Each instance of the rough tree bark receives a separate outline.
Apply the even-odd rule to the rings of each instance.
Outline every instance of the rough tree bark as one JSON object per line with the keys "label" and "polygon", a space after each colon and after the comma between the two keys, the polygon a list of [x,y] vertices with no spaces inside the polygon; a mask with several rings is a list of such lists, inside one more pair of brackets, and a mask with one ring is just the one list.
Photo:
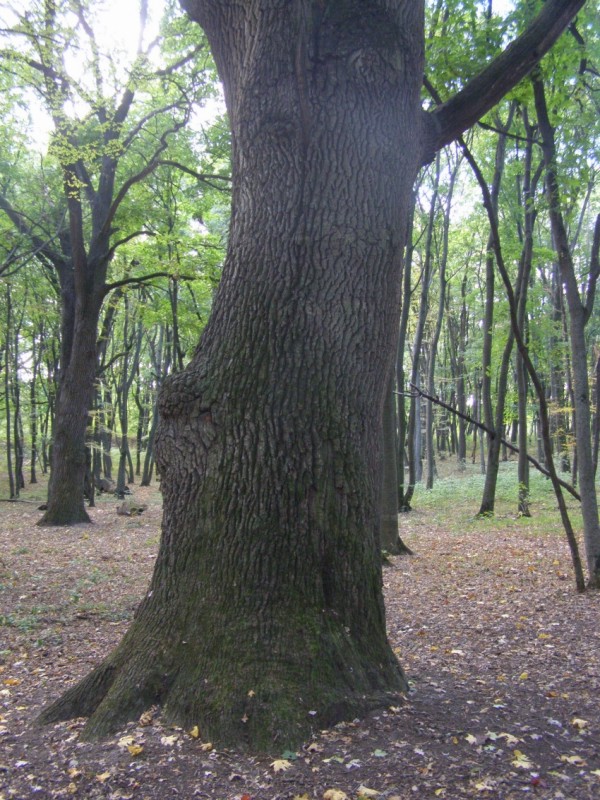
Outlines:
{"label": "rough tree bark", "polygon": [[228,258],[211,318],[189,367],[167,380],[160,397],[160,425],[156,445],[164,498],[163,536],[151,586],[121,644],[105,661],[41,715],[43,722],[88,714],[87,737],[102,735],[158,701],[167,719],[199,729],[214,741],[261,749],[297,744],[310,731],[387,702],[407,685],[386,638],[379,551],[380,449],[384,393],[394,358],[399,302],[399,274],[413,183],[419,166],[444,136],[444,121],[426,126],[419,99],[423,62],[423,3],[404,0],[341,0],[335,3],[188,0],[186,7],[207,31],[224,85],[233,134],[234,194]]}

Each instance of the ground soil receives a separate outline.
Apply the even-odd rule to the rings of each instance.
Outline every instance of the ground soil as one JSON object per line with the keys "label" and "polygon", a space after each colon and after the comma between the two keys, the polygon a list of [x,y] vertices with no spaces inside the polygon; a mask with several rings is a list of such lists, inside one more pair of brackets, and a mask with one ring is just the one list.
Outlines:
{"label": "ground soil", "polygon": [[428,511],[415,511],[400,517],[402,537],[416,555],[394,559],[384,572],[390,639],[411,681],[411,692],[399,706],[316,733],[297,753],[274,753],[271,758],[245,755],[203,742],[200,732],[162,727],[159,714],[153,709],[111,739],[95,744],[79,741],[82,719],[43,728],[32,724],[40,709],[102,658],[119,641],[146,587],[158,545],[161,496],[153,489],[138,489],[134,497],[149,507],[138,517],[117,516],[115,498],[101,497],[92,513],[94,524],[60,529],[38,528],[35,524],[41,514],[32,503],[0,503],[0,798],[97,798],[151,800],[178,798],[211,798],[215,800],[342,800],[361,796],[401,800],[408,798],[547,798],[583,800],[600,797],[600,640],[598,595],[575,594],[566,546],[557,534],[529,534],[516,524],[491,530],[483,519],[451,533]]}

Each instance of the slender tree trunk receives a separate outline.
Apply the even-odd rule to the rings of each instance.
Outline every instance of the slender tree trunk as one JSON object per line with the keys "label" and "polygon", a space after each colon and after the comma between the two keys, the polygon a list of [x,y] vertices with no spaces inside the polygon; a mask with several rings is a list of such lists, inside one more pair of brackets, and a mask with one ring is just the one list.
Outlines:
{"label": "slender tree trunk", "polygon": [[381,541],[381,550],[390,555],[411,554],[411,550],[402,542],[398,529],[398,489],[397,466],[397,422],[395,378],[392,372],[384,400],[383,415],[382,476]]}
{"label": "slender tree trunk", "polygon": [[11,394],[11,369],[10,346],[10,334],[12,326],[12,299],[9,285],[7,283],[5,292],[6,310],[6,330],[4,354],[4,379],[5,413],[6,447],[7,472],[9,487],[9,497],[14,498],[17,492],[13,464],[12,435]]}
{"label": "slender tree trunk", "polygon": [[574,396],[575,428],[579,482],[589,585],[600,589],[600,524],[594,475],[591,434],[590,396],[587,369],[587,352],[585,336],[585,325],[592,311],[595,283],[598,279],[597,264],[590,274],[588,296],[582,301],[561,209],[560,191],[556,172],[554,134],[548,118],[543,82],[538,74],[533,82],[538,122],[543,142],[542,146],[546,171],[546,182],[553,239],[558,258],[569,311],[569,335]]}
{"label": "slender tree trunk", "polygon": [[[438,306],[435,325],[433,333],[427,375],[427,389],[430,395],[435,395],[435,372],[437,360],[437,349],[441,334],[446,300],[446,269],[448,257],[448,249],[450,218],[454,187],[458,171],[458,161],[450,173],[450,179],[446,195],[446,205],[444,211],[442,238],[442,247],[439,260],[439,293]],[[427,433],[427,455],[428,463],[426,489],[433,489],[435,466],[433,427],[433,405],[431,401],[427,401],[426,409],[427,413],[426,429]]]}
{"label": "slender tree trunk", "polygon": [[[410,511],[411,507],[410,503],[414,492],[414,484],[409,478],[409,486],[405,485],[405,469],[407,462],[405,455],[406,446],[410,446],[411,437],[407,432],[406,403],[406,388],[405,361],[408,325],[412,292],[411,282],[412,278],[413,236],[413,231],[417,192],[415,188],[412,193],[406,244],[405,258],[402,281],[403,286],[401,311],[396,362],[396,381],[398,389],[397,404],[398,426],[398,449],[397,466],[398,488],[398,507],[400,512]],[[410,467],[411,460],[409,456],[408,461]]]}

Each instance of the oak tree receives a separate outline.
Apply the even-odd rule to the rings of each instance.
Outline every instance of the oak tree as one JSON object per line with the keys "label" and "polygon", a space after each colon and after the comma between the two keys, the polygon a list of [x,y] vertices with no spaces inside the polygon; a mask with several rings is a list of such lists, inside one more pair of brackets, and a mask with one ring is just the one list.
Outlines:
{"label": "oak tree", "polygon": [[399,280],[413,185],[419,167],[487,111],[536,64],[582,5],[584,0],[548,0],[528,30],[450,100],[430,113],[422,110],[420,93],[423,76],[423,0],[300,0],[292,4],[271,0],[184,0],[184,7],[206,31],[223,84],[232,129],[234,185],[228,256],[212,313],[191,363],[164,383],[160,399],[156,452],[164,498],[163,533],[152,582],[123,641],[102,663],[42,714],[43,722],[88,715],[86,736],[99,737],[157,702],[167,718],[184,726],[198,725],[203,736],[220,742],[262,749],[297,744],[308,732],[389,702],[408,685],[386,637],[379,546],[382,417],[385,392],[394,361],[399,311]]}

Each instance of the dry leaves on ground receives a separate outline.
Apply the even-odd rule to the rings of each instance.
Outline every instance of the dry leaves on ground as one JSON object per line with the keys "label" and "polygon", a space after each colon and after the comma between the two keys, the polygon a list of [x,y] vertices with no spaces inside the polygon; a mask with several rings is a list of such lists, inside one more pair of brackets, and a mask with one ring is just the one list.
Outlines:
{"label": "dry leaves on ground", "polygon": [[153,708],[111,740],[93,744],[80,742],[81,719],[42,729],[30,725],[40,708],[101,658],[118,641],[146,587],[158,545],[160,496],[151,489],[137,491],[135,497],[149,506],[140,518],[117,517],[114,499],[102,498],[93,513],[95,525],[56,530],[35,528],[36,506],[5,504],[0,509],[0,798],[95,798],[155,800],[174,797],[225,800],[337,800],[374,797],[386,800],[413,798],[544,798],[584,800],[600,797],[600,752],[598,595],[577,596],[572,587],[566,546],[555,536],[530,535],[515,524],[491,535],[485,523],[474,522],[457,536],[436,525],[428,511],[401,516],[402,536],[417,555],[396,559],[384,571],[390,638],[411,681],[411,693],[402,704],[316,734],[297,752],[274,753],[271,758],[244,756],[203,741],[199,730],[163,729],[158,710]]}

